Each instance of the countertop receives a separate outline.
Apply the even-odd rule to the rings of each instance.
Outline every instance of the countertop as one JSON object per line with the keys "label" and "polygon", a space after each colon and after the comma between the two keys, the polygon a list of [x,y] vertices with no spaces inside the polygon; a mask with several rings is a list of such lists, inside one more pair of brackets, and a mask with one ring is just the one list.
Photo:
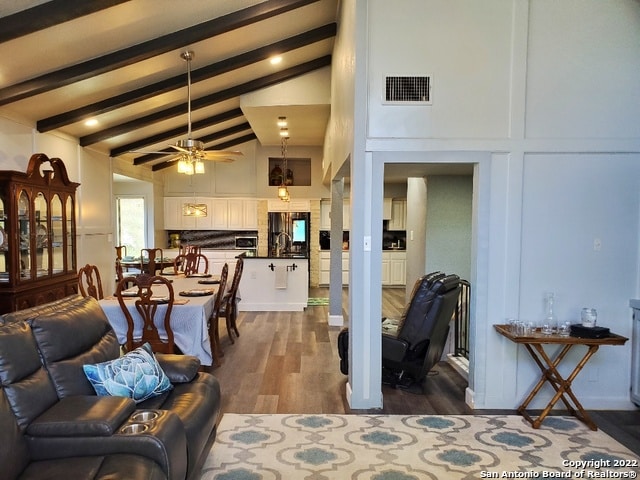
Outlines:
{"label": "countertop", "polygon": [[273,255],[261,256],[257,255],[253,256],[248,256],[245,254],[240,255],[240,257],[246,260],[258,259],[285,260],[308,260],[308,256],[299,254],[285,254],[278,256]]}

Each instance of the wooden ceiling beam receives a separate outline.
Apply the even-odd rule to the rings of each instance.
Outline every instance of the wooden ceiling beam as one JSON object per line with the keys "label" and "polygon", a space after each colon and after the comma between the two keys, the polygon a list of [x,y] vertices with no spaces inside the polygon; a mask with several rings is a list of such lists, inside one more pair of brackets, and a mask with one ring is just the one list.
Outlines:
{"label": "wooden ceiling beam", "polygon": [[[42,133],[98,115],[112,111],[185,86],[185,75],[181,74],[140,88],[129,92],[63,113],[37,121],[37,130]],[[271,44],[192,71],[191,78],[193,84],[269,58],[274,55],[293,50],[335,36],[338,27],[334,22],[289,38]]]}
{"label": "wooden ceiling beam", "polygon": [[246,26],[319,1],[320,0],[268,0],[258,4],[199,24],[194,26],[95,58],[0,89],[0,105],[4,105],[99,75],[109,72],[115,69],[125,67],[158,55]]}
{"label": "wooden ceiling beam", "polygon": [[[113,149],[109,152],[111,157],[116,157],[132,150],[138,150],[150,145],[154,145],[159,143],[184,134],[188,129],[188,125],[184,124],[179,127],[133,142],[121,146]],[[195,131],[230,120],[244,115],[240,108],[236,108],[192,123],[192,130]]]}
{"label": "wooden ceiling beam", "polygon": [[131,0],[51,0],[45,3],[0,18],[0,43],[15,39],[35,32],[50,27],[126,2]]}
{"label": "wooden ceiling beam", "polygon": [[[210,142],[216,140],[248,130],[251,130],[251,125],[247,122],[231,127],[227,128],[206,136],[198,138],[197,139],[205,144]],[[141,156],[134,159],[134,165],[141,165],[147,163],[167,155],[175,155],[179,152],[172,148],[168,148],[160,150],[163,154],[152,153]]]}
{"label": "wooden ceiling beam", "polygon": [[[215,146],[212,150],[226,150],[232,147],[257,139],[257,136],[253,133],[251,133],[222,143]],[[152,166],[152,171],[156,171],[160,170],[176,165],[174,161],[166,161]]]}
{"label": "wooden ceiling beam", "polygon": [[[331,55],[327,55],[317,59],[244,83],[191,101],[191,109],[196,110],[248,93],[280,83],[321,68],[331,65]],[[187,102],[139,118],[86,136],[80,137],[79,142],[81,146],[85,147],[113,137],[118,136],[154,123],[159,121],[166,120],[179,115],[186,115],[188,109]]]}

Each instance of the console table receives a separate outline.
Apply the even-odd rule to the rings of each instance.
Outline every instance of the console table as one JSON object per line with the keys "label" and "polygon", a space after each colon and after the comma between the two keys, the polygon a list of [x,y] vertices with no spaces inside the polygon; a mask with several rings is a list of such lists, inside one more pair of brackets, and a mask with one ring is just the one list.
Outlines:
{"label": "console table", "polygon": [[[596,425],[582,406],[571,389],[571,384],[578,374],[590,359],[602,345],[624,345],[628,339],[622,336],[611,333],[608,337],[597,339],[582,338],[570,336],[561,336],[556,334],[544,335],[539,330],[527,336],[518,336],[511,333],[509,325],[493,325],[497,332],[515,343],[524,345],[531,356],[542,372],[540,379],[524,401],[517,409],[518,413],[528,420],[534,428],[538,428],[557,402],[562,400],[570,414],[578,418],[593,430],[598,430]],[[545,382],[549,382],[556,393],[538,417],[534,418],[527,413],[526,408],[540,391]],[[558,370],[558,366],[563,360],[571,349],[579,344],[587,347],[587,351],[565,380]],[[546,344],[554,344],[563,346],[552,359],[542,347]]]}

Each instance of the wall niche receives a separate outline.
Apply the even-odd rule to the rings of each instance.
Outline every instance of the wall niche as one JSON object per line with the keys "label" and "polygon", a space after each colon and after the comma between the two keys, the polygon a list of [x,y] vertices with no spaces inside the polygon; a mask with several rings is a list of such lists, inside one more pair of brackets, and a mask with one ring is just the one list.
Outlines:
{"label": "wall niche", "polygon": [[284,175],[284,183],[288,186],[311,186],[311,158],[286,158],[286,173],[282,157],[269,157],[269,165],[267,182],[269,186],[278,186],[282,184]]}

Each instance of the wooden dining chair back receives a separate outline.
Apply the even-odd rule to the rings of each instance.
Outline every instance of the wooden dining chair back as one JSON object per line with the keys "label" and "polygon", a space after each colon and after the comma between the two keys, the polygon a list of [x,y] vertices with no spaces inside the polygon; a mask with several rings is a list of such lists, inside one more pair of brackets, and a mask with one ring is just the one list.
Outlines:
{"label": "wooden dining chair back", "polygon": [[195,253],[191,252],[186,254],[186,262],[184,271],[186,275],[191,275],[199,273],[206,274],[209,272],[208,260],[206,256],[200,253]]}
{"label": "wooden dining chair back", "polygon": [[125,245],[115,246],[116,256],[116,258],[120,260],[127,256],[127,248]]}
{"label": "wooden dining chair back", "polygon": [[243,270],[243,258],[238,258],[235,269],[234,275],[229,289],[225,294],[223,298],[220,311],[219,316],[225,318],[228,336],[232,344],[235,343],[233,336],[235,335],[239,338],[239,333],[236,322],[237,318],[237,304],[239,300],[238,293],[239,285]]}
{"label": "wooden dining chair back", "polygon": [[185,254],[185,255],[190,253],[201,254],[202,250],[201,246],[195,245],[181,245],[179,249],[179,254]]}
{"label": "wooden dining chair back", "polygon": [[[174,341],[174,335],[171,325],[170,317],[174,303],[174,292],[171,282],[164,277],[143,273],[136,276],[129,276],[124,278],[118,283],[115,294],[127,322],[127,330],[125,350],[130,351],[146,343],[150,344],[153,351],[160,353],[179,353]],[[127,291],[134,291],[135,295],[128,295],[124,294],[129,285],[134,285]]]}
{"label": "wooden dining chair back", "polygon": [[85,266],[79,269],[78,276],[78,282],[80,293],[83,297],[91,296],[98,300],[104,299],[102,283],[98,268],[94,265],[86,264]]}
{"label": "wooden dining chair back", "polygon": [[174,274],[184,273],[187,276],[199,273],[206,274],[209,272],[208,258],[204,254],[188,253],[183,254],[179,254],[174,260],[173,266]]}
{"label": "wooden dining chair back", "polygon": [[220,279],[217,290],[215,294],[214,305],[212,314],[209,320],[209,335],[213,359],[216,365],[220,366],[220,360],[223,355],[220,345],[219,334],[219,324],[218,326],[222,301],[225,295],[228,273],[228,264],[225,262],[220,275]]}
{"label": "wooden dining chair back", "polygon": [[[162,260],[164,259],[163,250],[160,248],[146,248],[141,250],[140,259],[140,271],[155,275],[158,270],[162,270],[163,264]],[[160,259],[159,263],[156,262],[156,259]]]}

